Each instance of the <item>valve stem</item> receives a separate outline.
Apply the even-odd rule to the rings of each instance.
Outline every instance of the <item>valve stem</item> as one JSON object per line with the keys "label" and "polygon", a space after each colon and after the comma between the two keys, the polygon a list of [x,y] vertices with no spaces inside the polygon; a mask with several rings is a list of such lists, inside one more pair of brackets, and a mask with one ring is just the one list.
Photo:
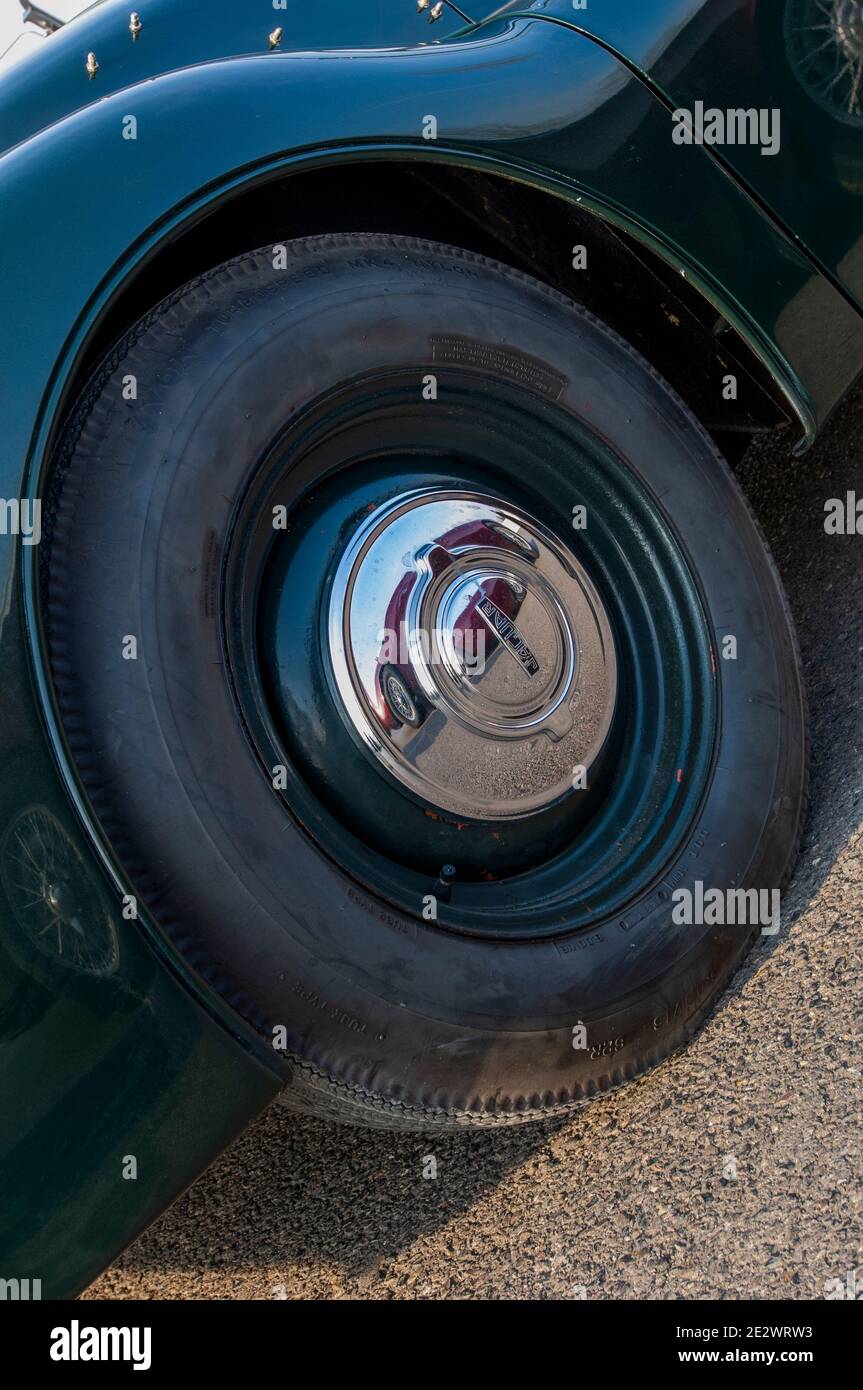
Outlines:
{"label": "valve stem", "polygon": [[451,889],[457,874],[456,866],[448,863],[443,865],[440,871],[438,879],[434,889],[434,894],[437,899],[444,902],[450,901]]}

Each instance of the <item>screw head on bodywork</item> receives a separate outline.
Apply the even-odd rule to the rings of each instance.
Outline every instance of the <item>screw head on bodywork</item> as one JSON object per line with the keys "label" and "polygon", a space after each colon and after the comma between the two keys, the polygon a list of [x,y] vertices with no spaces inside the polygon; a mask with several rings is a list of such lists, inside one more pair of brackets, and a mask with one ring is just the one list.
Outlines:
{"label": "screw head on bodywork", "polygon": [[431,9],[429,13],[429,22],[432,23],[440,19],[444,11],[445,7],[443,0],[439,0]]}
{"label": "screw head on bodywork", "polygon": [[86,70],[90,81],[94,78],[99,69],[99,64],[93,51],[87,53],[86,64]]}
{"label": "screw head on bodywork", "polygon": [[417,12],[421,14],[429,8],[430,0],[417,0],[416,6]]}
{"label": "screw head on bodywork", "polygon": [[137,40],[139,34],[142,28],[142,23],[139,14],[133,11],[130,15],[129,29],[133,42]]}
{"label": "screw head on bodywork", "polygon": [[279,46],[283,33],[283,27],[277,27],[268,35],[268,45],[271,50]]}

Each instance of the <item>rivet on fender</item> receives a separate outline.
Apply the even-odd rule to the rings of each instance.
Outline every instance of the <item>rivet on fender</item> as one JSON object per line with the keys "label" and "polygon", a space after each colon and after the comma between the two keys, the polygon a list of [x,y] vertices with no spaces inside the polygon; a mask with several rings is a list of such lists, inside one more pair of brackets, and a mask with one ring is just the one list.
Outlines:
{"label": "rivet on fender", "polygon": [[99,70],[99,64],[93,51],[87,53],[86,64],[86,70],[91,81]]}
{"label": "rivet on fender", "polygon": [[283,33],[283,27],[277,27],[268,35],[268,43],[271,50],[276,48],[280,44]]}
{"label": "rivet on fender", "polygon": [[143,26],[139,14],[135,12],[130,13],[129,30],[134,43],[137,39]]}

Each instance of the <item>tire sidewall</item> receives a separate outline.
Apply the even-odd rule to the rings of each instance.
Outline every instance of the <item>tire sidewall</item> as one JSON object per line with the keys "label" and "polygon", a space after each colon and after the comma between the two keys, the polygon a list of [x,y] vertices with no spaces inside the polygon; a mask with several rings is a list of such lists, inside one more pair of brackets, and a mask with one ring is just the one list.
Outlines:
{"label": "tire sidewall", "polygon": [[[545,1104],[604,1088],[642,1070],[685,1036],[720,990],[752,936],[749,928],[673,924],[670,891],[704,885],[777,887],[787,871],[803,797],[802,705],[793,640],[778,581],[742,495],[704,432],[648,365],[597,321],[528,278],[463,253],[380,238],[323,238],[294,245],[289,270],[274,273],[269,251],[247,257],[197,284],[141,334],[105,380],[77,444],[73,496],[65,489],[57,536],[83,528],[76,552],[100,557],[75,583],[94,616],[75,649],[83,708],[103,721],[95,742],[104,762],[88,788],[98,818],[109,818],[124,868],[185,960],[265,1035],[285,1026],[291,1051],[336,1076],[429,1106],[471,1106],[491,1099]],[[478,940],[408,917],[345,876],[285,814],[239,722],[224,663],[218,584],[232,514],[250,472],[294,412],[338,381],[370,371],[427,362],[432,333],[458,333],[490,347],[506,344],[567,378],[559,401],[629,465],[660,506],[696,574],[713,637],[721,711],[714,772],[700,814],[665,877],[618,917],[568,936],[536,941]],[[121,401],[120,378],[136,369],[142,389],[134,409]],[[139,633],[139,661],[116,660],[121,634]],[[725,633],[737,637],[737,660],[718,658]],[[584,1022],[589,1046],[573,1048],[573,1026]],[[122,507],[122,536],[105,522]],[[54,661],[65,639],[54,635]]]}

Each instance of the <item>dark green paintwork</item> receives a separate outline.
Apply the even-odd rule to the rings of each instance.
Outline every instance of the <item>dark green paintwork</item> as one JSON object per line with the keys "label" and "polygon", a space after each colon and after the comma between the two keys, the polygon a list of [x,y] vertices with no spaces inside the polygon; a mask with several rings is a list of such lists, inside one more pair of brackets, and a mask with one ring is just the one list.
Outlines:
{"label": "dark green paintwork", "polygon": [[[272,6],[156,0],[144,11],[145,30],[134,46],[126,30],[129,6],[105,0],[0,83],[0,135],[15,146],[1,158],[0,391],[3,425],[0,496],[36,493],[60,408],[77,359],[115,293],[173,231],[258,180],[327,161],[438,159],[498,171],[548,190],[631,230],[688,276],[746,336],[777,377],[808,437],[863,366],[863,320],[795,242],[783,234],[704,149],[672,149],[667,109],[638,76],[590,39],[545,18],[493,21],[474,34],[447,18],[432,46],[395,51],[264,52],[258,37],[272,22]],[[86,978],[26,956],[19,920],[0,898],[1,1276],[42,1278],[46,1294],[76,1291],[185,1185],[279,1089],[274,1054],[194,978],[149,922],[123,923],[110,861],[82,804],[55,726],[39,650],[34,549],[0,536],[0,655],[4,677],[0,748],[0,835],[32,803],[49,808],[117,906],[119,969],[108,979]],[[287,16],[307,49],[341,43],[357,14],[364,20],[354,44],[411,43],[412,0],[376,5],[293,6]],[[439,119],[438,141],[421,139],[422,119],[431,112]],[[119,1175],[124,1153],[139,1157],[136,1183]],[[121,139],[122,119],[131,112],[138,119],[138,141]],[[90,84],[82,64],[91,47],[101,69]]]}
{"label": "dark green paintwork", "polygon": [[576,10],[571,0],[535,0],[526,4],[516,1],[503,12],[520,11],[555,17],[599,39],[644,74],[671,105],[691,109],[697,100],[719,109],[764,108],[780,111],[781,146],[775,155],[762,155],[759,147],[747,144],[704,147],[726,162],[802,242],[828,272],[863,306],[863,115],[853,121],[836,107],[815,101],[802,78],[810,65],[795,58],[795,38],[811,32],[812,47],[832,44],[822,27],[828,12],[814,0],[640,0],[636,5],[614,0],[590,0],[584,10]]}
{"label": "dark green paintwork", "polygon": [[[142,30],[134,43],[128,28],[131,5],[108,2],[90,8],[44,43],[35,59],[12,69],[0,81],[0,148],[6,148],[72,111],[157,74],[228,57],[269,54],[268,38],[277,26],[284,30],[278,51],[285,53],[315,49],[348,50],[362,47],[436,44],[466,24],[462,14],[450,6],[434,25],[416,11],[415,0],[326,0],[325,4],[291,1],[284,10],[274,9],[271,0],[243,0],[242,4],[196,0],[150,0],[141,8]],[[87,77],[86,55],[94,51],[100,67],[94,80]],[[469,14],[469,6],[458,7]]]}

